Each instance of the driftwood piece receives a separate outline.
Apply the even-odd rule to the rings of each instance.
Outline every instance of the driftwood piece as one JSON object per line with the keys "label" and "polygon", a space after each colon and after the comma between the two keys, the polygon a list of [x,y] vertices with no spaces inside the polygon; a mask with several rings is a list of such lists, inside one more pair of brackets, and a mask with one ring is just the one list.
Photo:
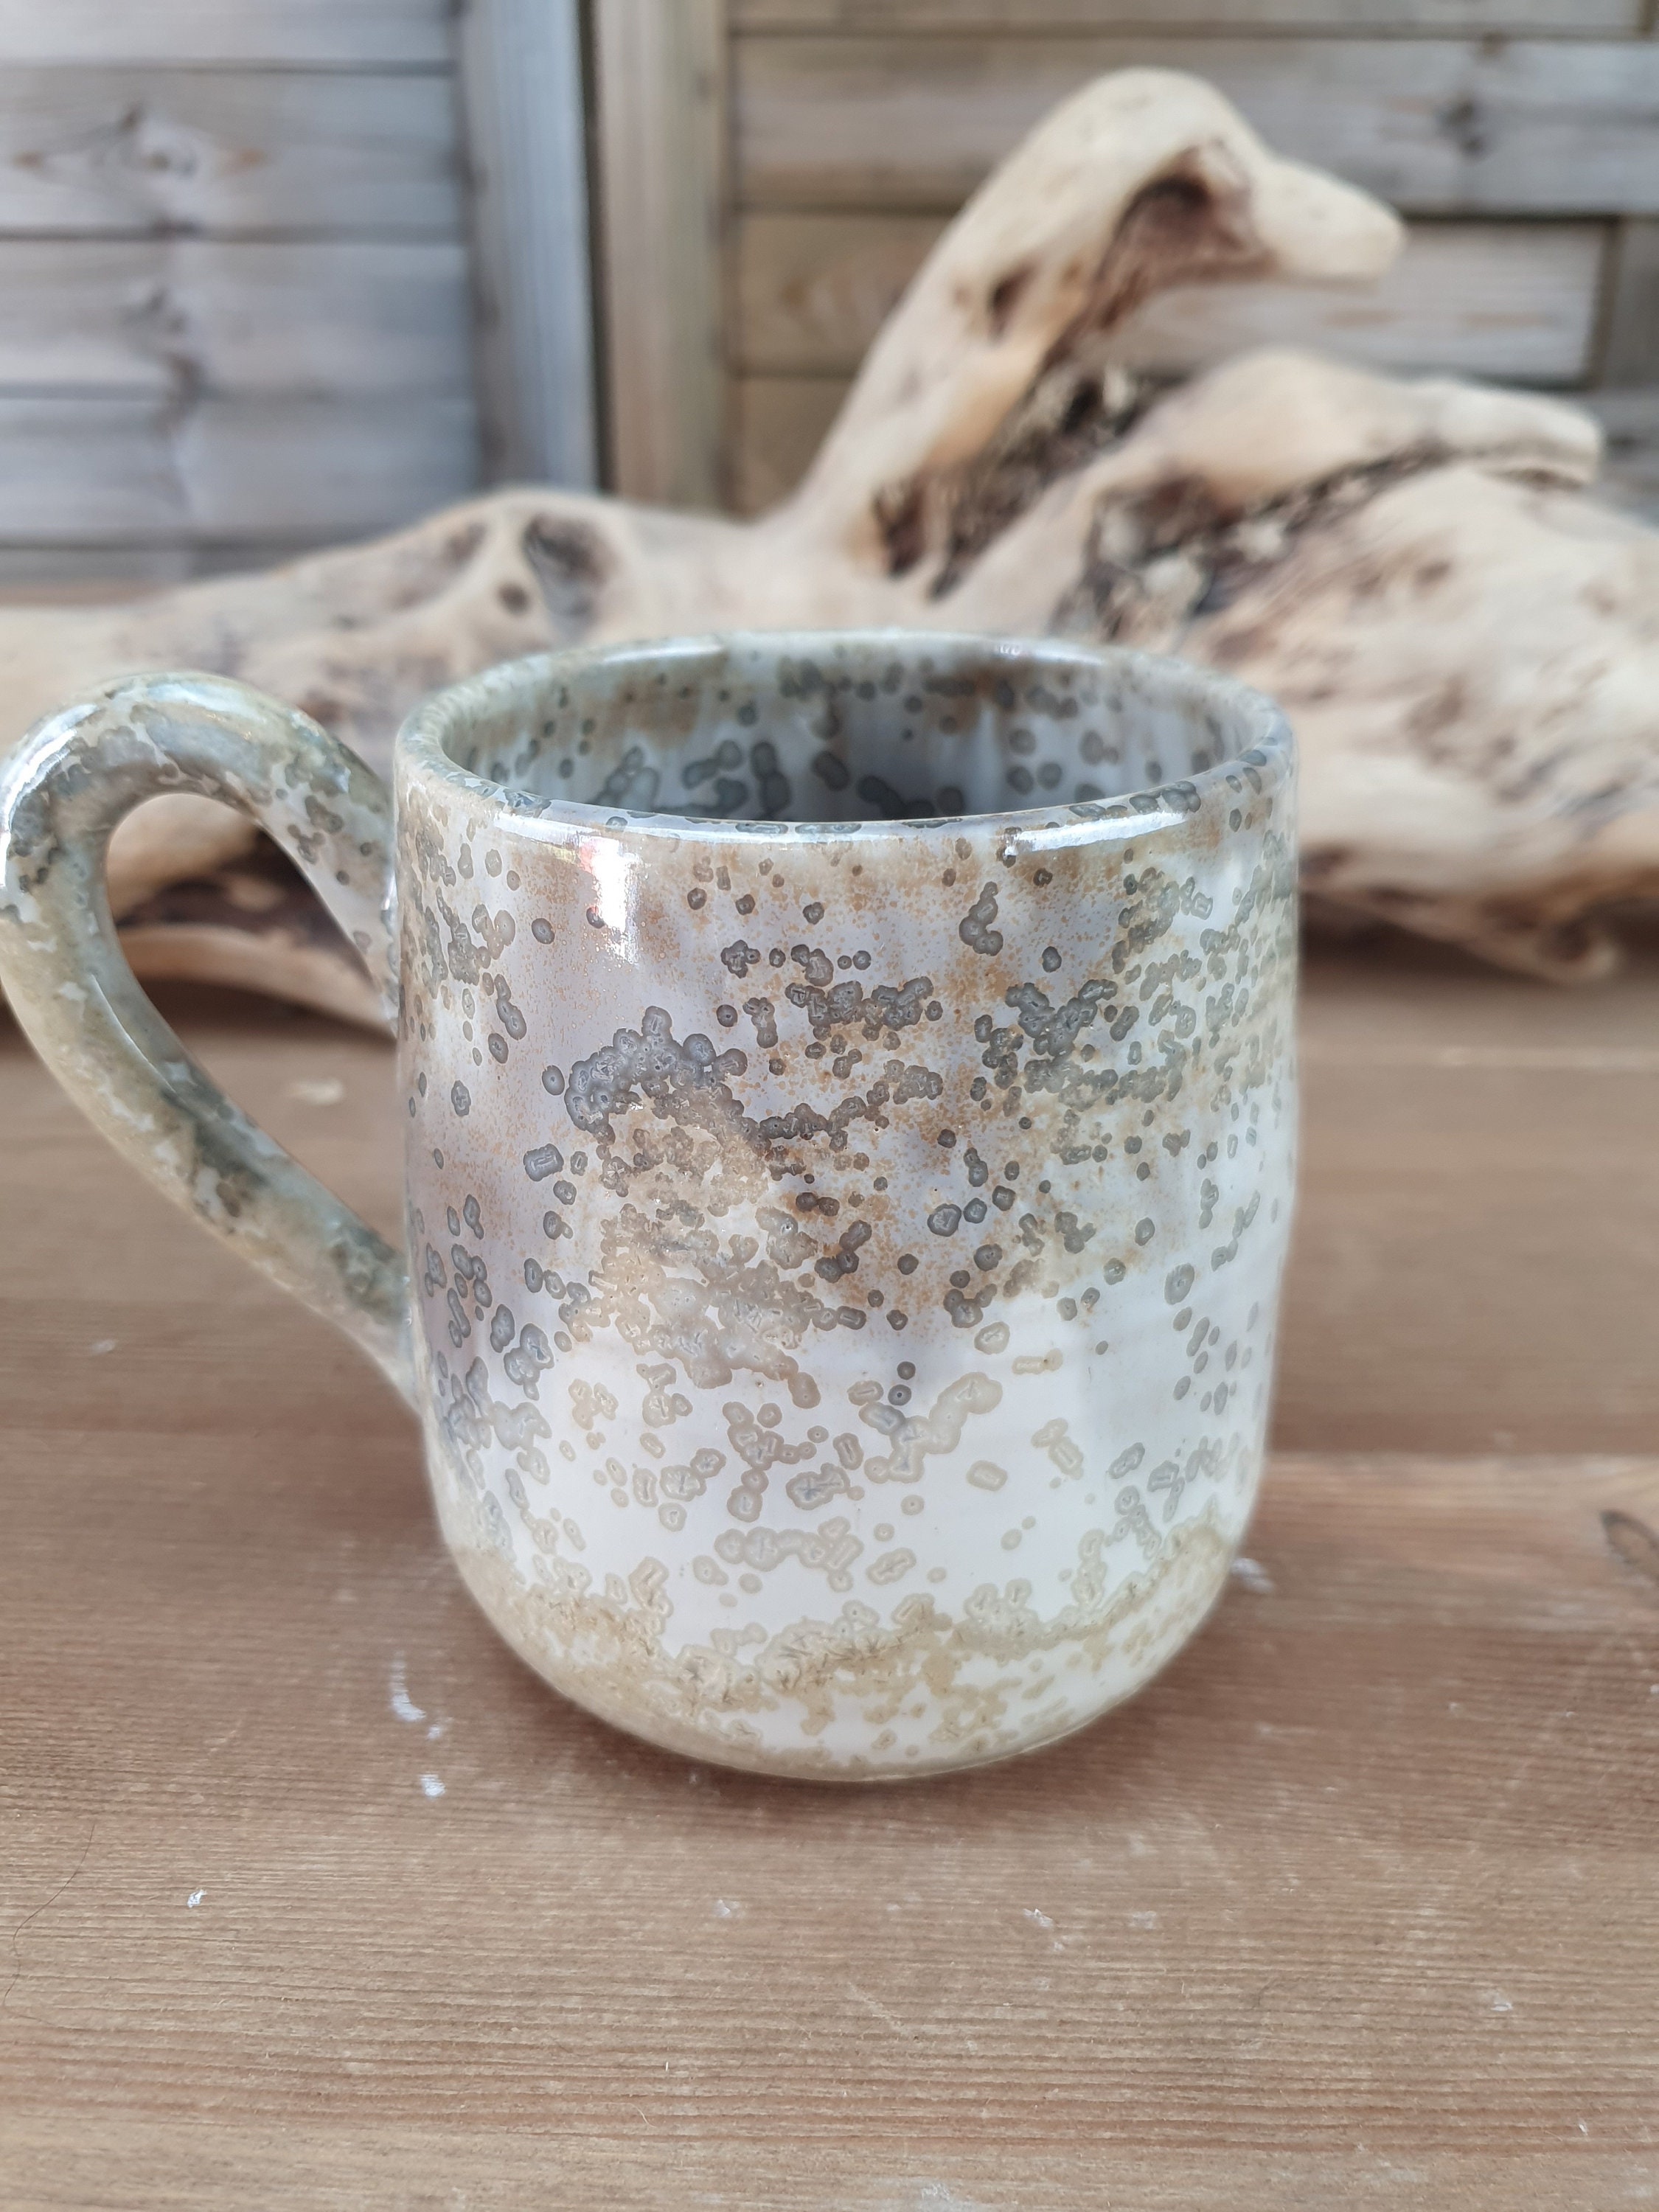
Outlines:
{"label": "driftwood piece", "polygon": [[[1559,975],[1597,971],[1615,954],[1599,910],[1659,889],[1658,538],[1581,495],[1599,459],[1594,426],[1566,405],[1436,380],[1396,382],[1291,353],[1249,355],[1169,393],[1140,384],[1115,362],[1114,339],[1153,291],[1218,277],[1366,281],[1385,268],[1401,239],[1395,218],[1364,194],[1269,154],[1219,94],[1179,74],[1135,70],[1097,80],[1052,114],[963,209],[881,332],[811,472],[784,506],[748,525],[537,489],[477,498],[387,539],[107,610],[0,614],[0,665],[15,728],[111,674],[185,665],[235,674],[306,708],[383,770],[402,714],[426,690],[498,659],[551,645],[732,627],[884,623],[1065,634],[1170,648],[1239,672],[1285,702],[1304,745],[1304,873],[1323,899],[1460,942],[1505,963]],[[351,994],[319,982],[319,944],[246,908],[210,919],[252,841],[238,819],[183,798],[132,818],[112,856],[112,896],[141,962],[172,941],[173,972],[222,973],[343,1011]],[[188,926],[169,885],[198,878]]]}
{"label": "driftwood piece", "polygon": [[203,981],[269,994],[365,1026],[379,1028],[384,1019],[378,994],[361,961],[351,953],[326,910],[289,860],[262,835],[249,848],[160,887],[126,909],[119,927],[122,945],[135,972],[147,981]]}

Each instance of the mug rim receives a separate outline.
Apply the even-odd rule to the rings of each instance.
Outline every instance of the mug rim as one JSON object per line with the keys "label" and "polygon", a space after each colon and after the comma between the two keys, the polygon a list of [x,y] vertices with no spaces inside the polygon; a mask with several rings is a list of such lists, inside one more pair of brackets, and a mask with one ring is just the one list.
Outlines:
{"label": "mug rim", "polygon": [[[1193,821],[1218,796],[1236,794],[1242,774],[1280,788],[1294,772],[1297,744],[1284,710],[1270,696],[1223,672],[1178,655],[1064,639],[896,626],[710,630],[550,649],[502,661],[434,690],[409,712],[396,737],[393,766],[491,806],[533,835],[535,824],[579,833],[659,835],[672,840],[839,839],[886,836],[950,838],[994,830],[1024,840],[1048,832],[1046,842],[1085,842],[1111,832],[1140,835]],[[855,647],[890,651],[901,641],[910,649],[932,646],[998,659],[1124,666],[1182,686],[1242,725],[1253,741],[1187,777],[1101,799],[897,818],[801,821],[684,815],[662,808],[633,810],[539,794],[460,766],[445,744],[459,722],[475,720],[537,684],[628,659],[758,648],[778,657]]]}

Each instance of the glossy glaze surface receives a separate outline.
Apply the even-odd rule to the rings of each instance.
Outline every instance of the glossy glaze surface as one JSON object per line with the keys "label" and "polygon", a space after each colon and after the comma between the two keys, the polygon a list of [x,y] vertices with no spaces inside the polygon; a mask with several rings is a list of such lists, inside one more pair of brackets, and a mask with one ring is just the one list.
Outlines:
{"label": "glossy glaze surface", "polygon": [[1025,1748],[1073,1729],[1138,1687],[1192,1631],[1218,1589],[1258,1481],[1292,1178],[1293,759],[1281,720],[1260,697],[1202,672],[1142,656],[883,634],[687,641],[514,663],[429,701],[400,740],[398,790],[402,1041],[417,1388],[439,1513],[468,1583],[510,1641],[560,1690],[669,1747],[769,1771],[858,1778],[926,1772]]}
{"label": "glossy glaze surface", "polygon": [[104,887],[105,855],[114,825],[143,799],[185,793],[235,806],[261,824],[305,876],[362,957],[389,1017],[396,1010],[390,794],[372,771],[307,716],[230,679],[188,671],[122,679],[40,723],[0,763],[0,984],[36,1050],[108,1140],[201,1225],[352,1338],[406,1396],[412,1390],[404,1257],[284,1152],[198,1066],[137,983],[117,939]]}

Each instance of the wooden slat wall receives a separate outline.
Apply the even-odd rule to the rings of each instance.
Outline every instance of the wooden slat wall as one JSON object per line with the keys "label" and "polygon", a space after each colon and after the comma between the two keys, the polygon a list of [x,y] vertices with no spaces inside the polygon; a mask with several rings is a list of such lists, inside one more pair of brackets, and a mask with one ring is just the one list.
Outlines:
{"label": "wooden slat wall", "polygon": [[446,71],[323,73],[286,67],[198,70],[105,66],[14,66],[0,73],[0,231],[40,234],[152,234],[165,228],[216,237],[366,234],[453,239],[459,234],[453,91]]}
{"label": "wooden slat wall", "polygon": [[1630,33],[1644,27],[1644,0],[734,0],[732,20],[739,30],[1016,30],[1027,33],[1059,29],[1099,28],[1175,31],[1238,25],[1261,31],[1286,28],[1493,35],[1530,31],[1589,34]]}
{"label": "wooden slat wall", "polygon": [[489,482],[544,480],[591,489],[598,480],[598,403],[581,0],[468,0],[459,10],[456,60],[461,81],[483,471]]}
{"label": "wooden slat wall", "polygon": [[0,52],[15,60],[82,64],[173,61],[195,67],[288,63],[319,67],[448,67],[449,0],[0,0]]}
{"label": "wooden slat wall", "polygon": [[333,239],[303,242],[173,238],[49,240],[0,238],[0,387],[53,390],[70,405],[82,396],[177,398],[185,377],[201,397],[347,398],[465,394],[469,375],[465,251],[459,241]]}
{"label": "wooden slat wall", "polygon": [[1108,70],[1148,65],[1181,66],[1203,76],[1234,100],[1276,149],[1348,176],[1411,214],[1651,212],[1659,208],[1659,44],[1650,41],[1100,36],[750,38],[737,42],[736,114],[741,191],[765,204],[954,206],[1023,135],[1079,84]]}
{"label": "wooden slat wall", "polygon": [[472,487],[478,466],[453,75],[447,0],[0,0],[0,574],[6,580],[177,576],[394,525]]}
{"label": "wooden slat wall", "polygon": [[606,338],[609,483],[626,495],[683,507],[719,507],[724,486],[724,307],[726,177],[726,14],[723,0],[598,0],[593,12],[594,122],[600,173],[597,228]]}
{"label": "wooden slat wall", "polygon": [[1659,382],[1659,47],[1653,0],[730,0],[726,449],[727,495],[747,512],[782,495],[809,460],[872,334],[949,216],[984,175],[1051,106],[1102,70],[1149,64],[1188,69],[1216,82],[1275,146],[1375,190],[1408,216],[1410,240],[1398,268],[1371,293],[1221,286],[1168,295],[1145,310],[1125,349],[1139,366],[1176,373],[1267,340],[1312,344],[1389,371],[1437,370],[1578,392]]}

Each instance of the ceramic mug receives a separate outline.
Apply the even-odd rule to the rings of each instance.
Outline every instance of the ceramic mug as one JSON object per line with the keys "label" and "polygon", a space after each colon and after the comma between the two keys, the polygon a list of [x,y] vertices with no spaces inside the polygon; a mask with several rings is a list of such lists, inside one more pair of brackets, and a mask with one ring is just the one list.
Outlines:
{"label": "ceramic mug", "polygon": [[[31,1038],[80,1105],[173,1199],[361,1343],[417,1410],[442,1530],[471,1590],[507,1642],[568,1697],[660,1746],[767,1773],[871,1779],[951,1769],[1037,1746],[1073,1730],[1136,1690],[1189,1636],[1220,1590],[1258,1485],[1293,1177],[1294,754],[1277,709],[1213,672],[1130,652],[895,632],[702,638],[546,655],[498,667],[429,698],[399,735],[395,796],[307,718],[221,678],[184,674],[119,682],[36,728],[5,767],[0,976]],[[399,1113],[407,1137],[405,1251],[389,1246],[245,1118],[192,1061],[137,988],[113,936],[100,871],[112,827],[140,799],[171,790],[229,799],[287,849],[365,957],[399,1024]]]}

